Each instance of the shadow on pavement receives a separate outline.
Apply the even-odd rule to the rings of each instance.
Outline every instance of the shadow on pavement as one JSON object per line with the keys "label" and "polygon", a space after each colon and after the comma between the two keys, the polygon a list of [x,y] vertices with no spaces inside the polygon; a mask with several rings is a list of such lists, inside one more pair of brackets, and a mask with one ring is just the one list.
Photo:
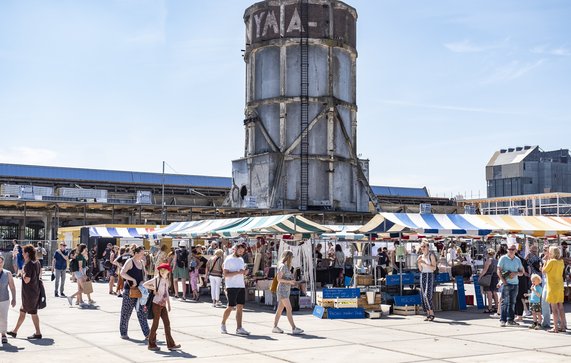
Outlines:
{"label": "shadow on pavement", "polygon": [[4,344],[3,344],[2,349],[0,349],[0,351],[4,351],[10,353],[16,353],[21,350],[24,350],[25,348],[12,345],[8,343]]}
{"label": "shadow on pavement", "polygon": [[290,336],[302,339],[313,340],[323,340],[328,339],[324,337],[303,333],[305,334],[296,334],[298,335],[289,334]]}
{"label": "shadow on pavement", "polygon": [[250,334],[252,335],[235,335],[238,337],[243,337],[250,340],[262,340],[274,341],[278,340],[269,336],[261,335],[254,335]]}
{"label": "shadow on pavement", "polygon": [[185,352],[181,350],[173,351],[164,351],[160,350],[162,351],[156,351],[155,353],[162,356],[176,358],[195,358],[197,357],[189,353]]}
{"label": "shadow on pavement", "polygon": [[41,339],[35,339],[29,340],[30,343],[35,345],[42,346],[49,346],[54,345],[55,342],[54,339],[48,338],[43,338]]}

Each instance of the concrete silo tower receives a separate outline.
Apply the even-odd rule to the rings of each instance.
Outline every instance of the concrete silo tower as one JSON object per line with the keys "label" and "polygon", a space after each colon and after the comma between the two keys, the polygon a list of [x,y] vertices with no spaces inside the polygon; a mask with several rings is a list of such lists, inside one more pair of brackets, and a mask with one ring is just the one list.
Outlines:
{"label": "concrete silo tower", "polygon": [[232,207],[243,207],[310,210],[317,209],[364,212],[369,211],[368,202],[372,196],[368,181],[368,161],[357,159],[356,142],[357,129],[356,82],[356,10],[340,1],[332,0],[266,0],[253,5],[245,11],[246,43],[244,58],[246,65],[245,153],[243,158],[233,161],[233,189],[231,195]]}

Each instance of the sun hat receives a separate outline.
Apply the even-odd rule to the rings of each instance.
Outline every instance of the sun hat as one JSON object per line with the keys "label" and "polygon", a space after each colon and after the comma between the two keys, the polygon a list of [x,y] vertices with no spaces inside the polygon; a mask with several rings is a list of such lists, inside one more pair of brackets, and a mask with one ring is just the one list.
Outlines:
{"label": "sun hat", "polygon": [[170,273],[172,270],[171,265],[167,263],[163,263],[161,264],[157,267],[157,270],[165,269],[169,271]]}

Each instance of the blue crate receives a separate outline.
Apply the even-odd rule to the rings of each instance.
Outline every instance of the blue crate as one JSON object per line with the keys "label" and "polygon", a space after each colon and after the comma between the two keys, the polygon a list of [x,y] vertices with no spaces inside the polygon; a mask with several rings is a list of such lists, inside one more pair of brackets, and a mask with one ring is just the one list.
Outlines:
{"label": "blue crate", "polygon": [[360,296],[360,289],[358,288],[333,288],[329,289],[323,289],[323,295],[322,295],[324,299],[341,298],[359,298]]}
{"label": "blue crate", "polygon": [[450,274],[446,272],[442,273],[439,273],[435,275],[435,281],[439,283],[449,282],[451,281]]}
{"label": "blue crate", "polygon": [[[400,275],[396,274],[398,275],[387,275],[386,278],[386,285],[389,286],[395,286],[400,285]],[[414,274],[410,273],[406,273],[402,274],[402,281],[404,285],[409,285],[414,284]]]}
{"label": "blue crate", "polygon": [[397,295],[393,297],[394,299],[394,304],[398,306],[413,305],[420,305],[421,303],[421,296],[419,295],[409,295],[399,296]]}
{"label": "blue crate", "polygon": [[322,319],[325,313],[325,308],[321,306],[316,305],[314,308],[312,315]]}
{"label": "blue crate", "polygon": [[342,308],[340,309],[331,308],[327,309],[327,319],[361,319],[365,318],[365,312],[363,308]]}

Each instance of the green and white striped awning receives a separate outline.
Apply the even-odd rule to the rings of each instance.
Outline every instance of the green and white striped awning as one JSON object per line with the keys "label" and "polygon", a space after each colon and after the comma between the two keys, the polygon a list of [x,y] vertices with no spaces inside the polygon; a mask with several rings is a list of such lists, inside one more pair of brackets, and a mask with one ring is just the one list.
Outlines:
{"label": "green and white striped awning", "polygon": [[290,214],[286,215],[257,217],[251,217],[241,223],[231,227],[220,228],[212,232],[216,234],[227,237],[234,237],[245,234],[307,234],[331,232],[332,231],[328,228],[297,215]]}

